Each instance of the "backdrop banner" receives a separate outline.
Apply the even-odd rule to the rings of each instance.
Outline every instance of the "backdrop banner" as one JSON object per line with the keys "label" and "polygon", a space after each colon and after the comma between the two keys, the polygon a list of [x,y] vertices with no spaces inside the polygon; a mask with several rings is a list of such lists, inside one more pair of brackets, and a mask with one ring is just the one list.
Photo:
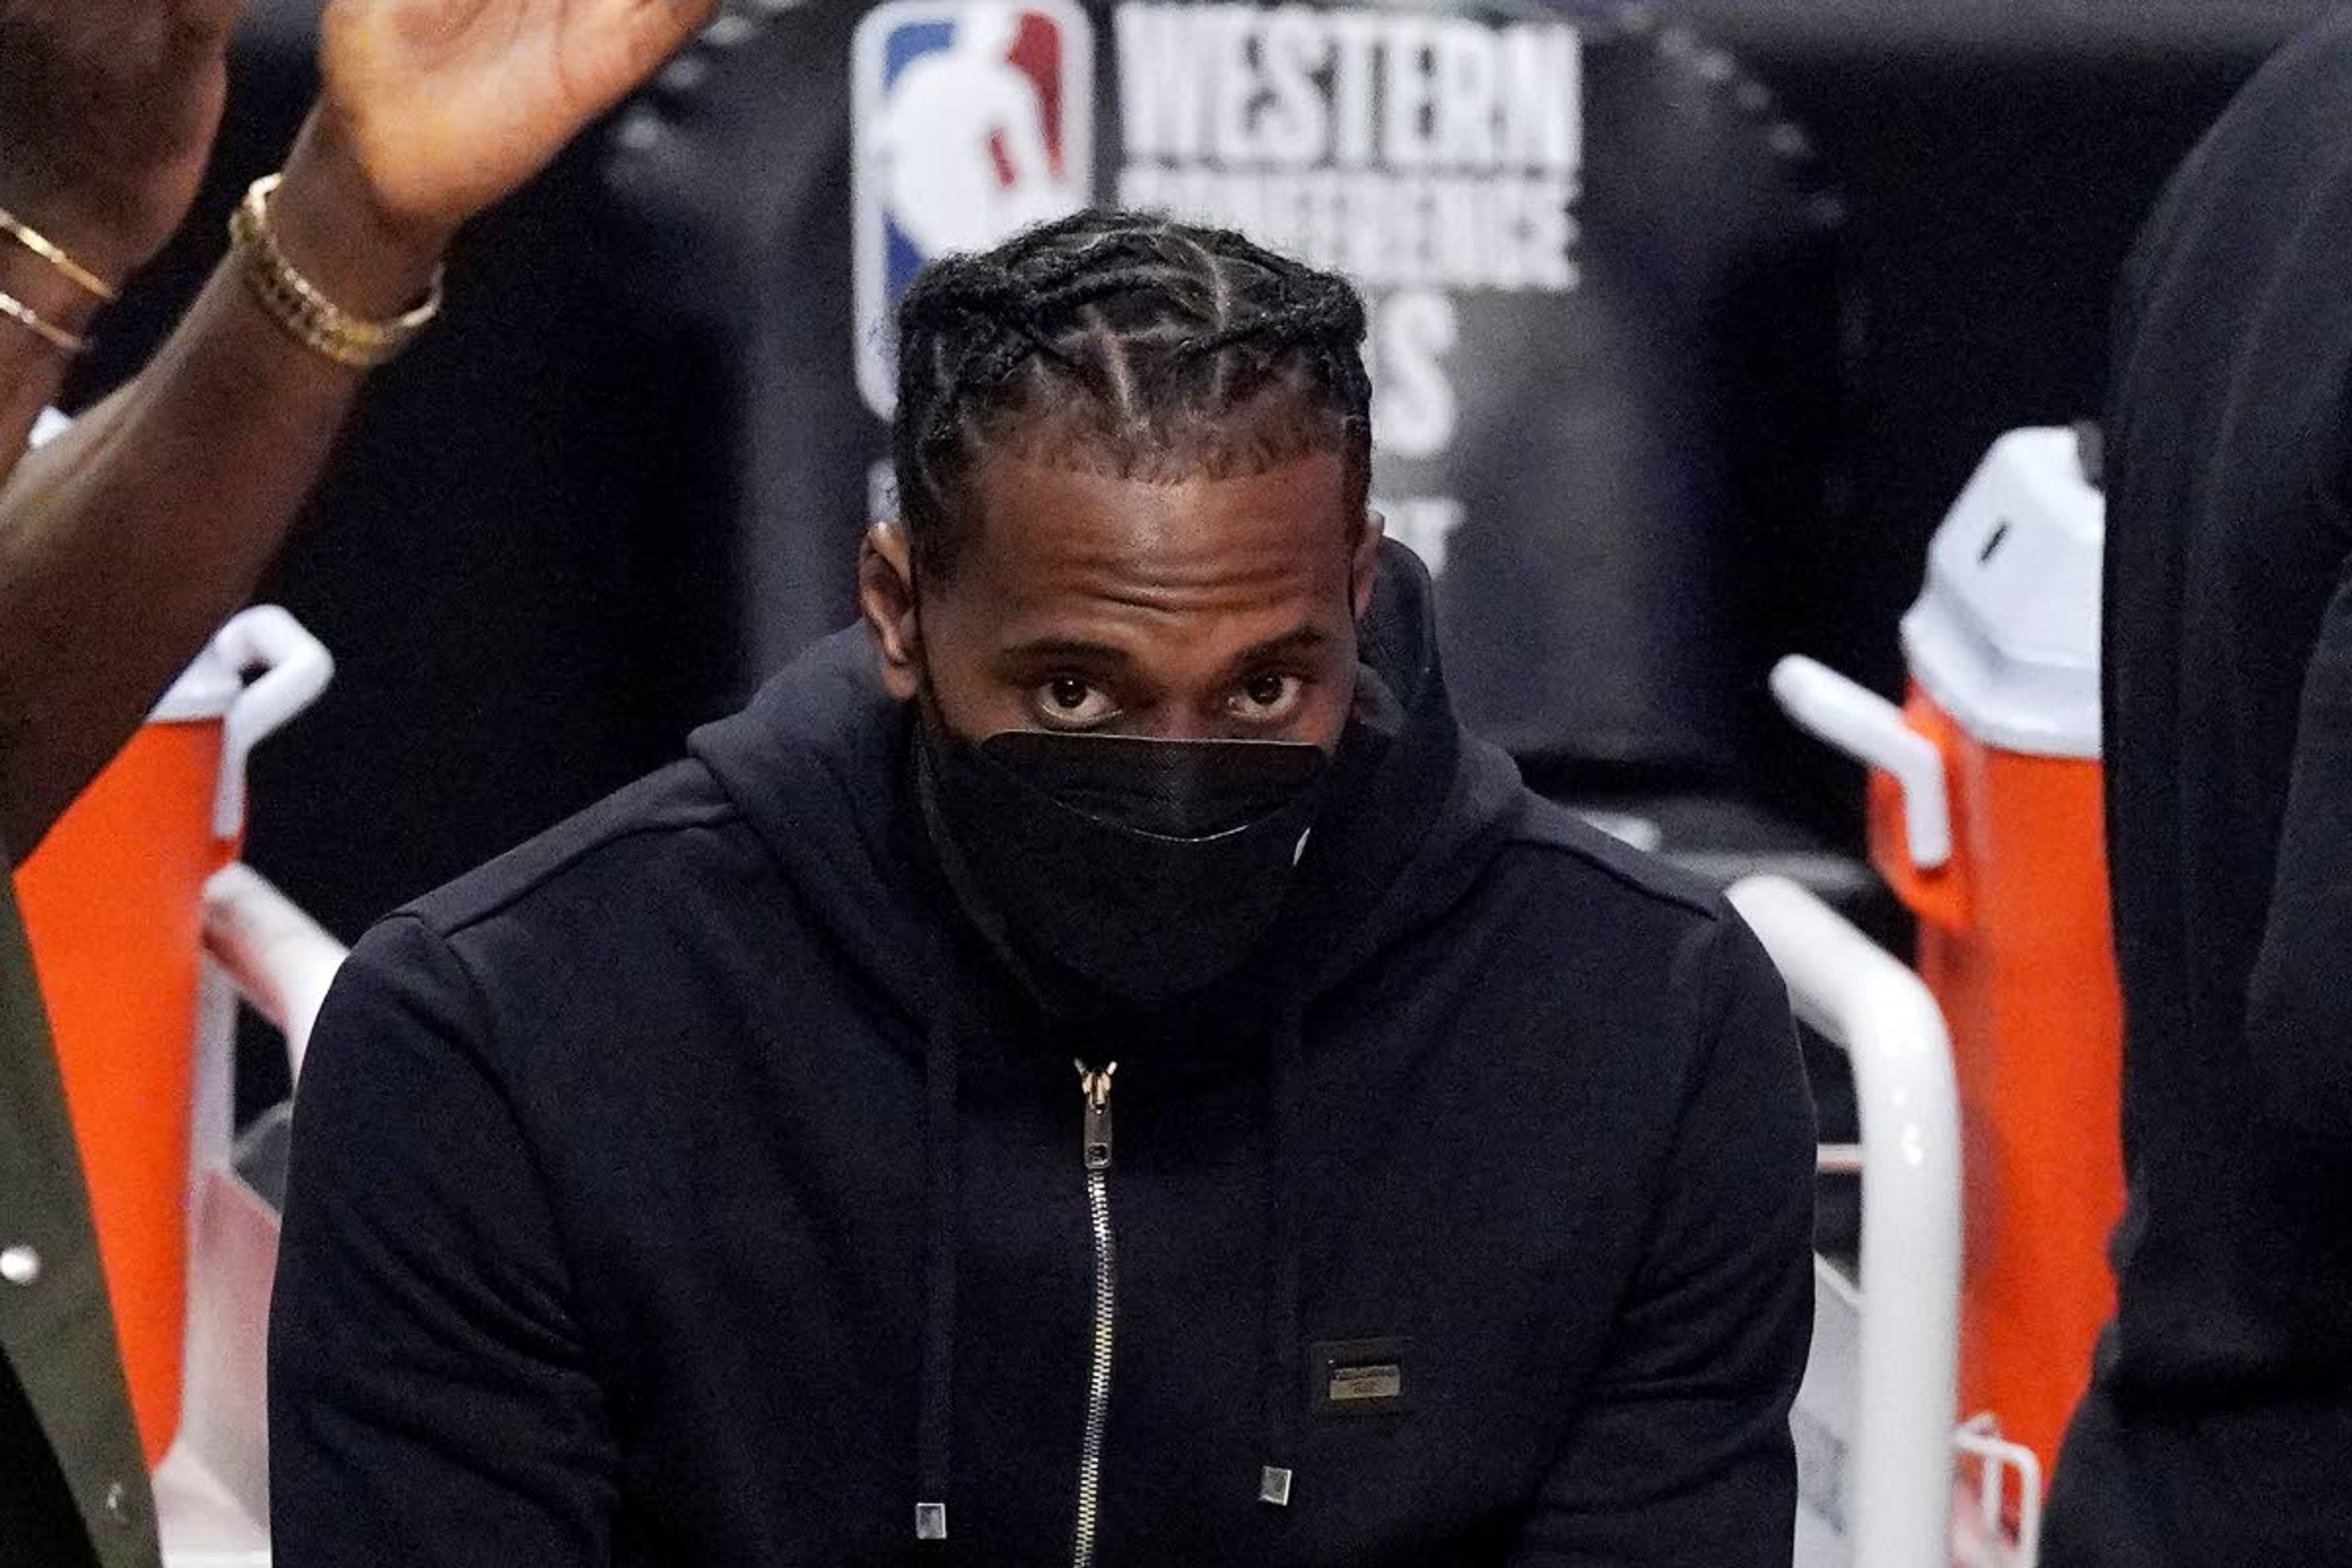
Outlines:
{"label": "backdrop banner", "polygon": [[890,505],[886,433],[893,401],[893,306],[922,263],[1092,203],[1116,203],[1225,226],[1357,280],[1370,304],[1378,509],[1435,573],[1450,676],[1471,723],[1534,762],[1725,766],[1738,748],[1766,651],[1747,606],[1772,601],[1779,541],[1819,507],[1840,390],[1835,235],[1843,216],[1801,132],[1729,55],[1634,9],[1037,3],[892,0],[864,10],[820,6],[733,17],[617,123],[604,173],[645,254],[622,269],[731,373],[693,416],[717,447],[739,528],[737,577],[747,683],[846,616],[856,531]]}

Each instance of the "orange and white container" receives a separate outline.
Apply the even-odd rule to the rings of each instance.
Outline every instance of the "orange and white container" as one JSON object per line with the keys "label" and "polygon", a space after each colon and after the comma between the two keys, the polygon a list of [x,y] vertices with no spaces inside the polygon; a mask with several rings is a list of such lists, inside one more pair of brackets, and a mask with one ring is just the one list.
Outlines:
{"label": "orange and white container", "polygon": [[194,1059],[198,1015],[203,891],[206,880],[237,858],[245,827],[247,762],[254,747],[313,702],[332,676],[328,652],[283,609],[261,605],[234,617],[157,706],[149,721],[60,819],[15,878],[83,1161],[137,1423],[150,1466],[161,1459],[178,1426],[186,1292]]}
{"label": "orange and white container", "polygon": [[2047,1475],[2068,1417],[2088,1380],[2095,1339],[2114,1305],[2104,1246],[2124,1202],[2119,1131],[2121,1021],[2104,858],[2098,652],[2103,500],[2084,476],[2073,432],[2039,427],[2011,432],[1995,443],[1933,541],[1925,588],[1902,626],[1911,687],[1901,709],[1808,659],[1786,659],[1773,675],[1774,692],[1798,722],[1869,765],[1869,837],[1874,864],[1917,919],[1916,967],[1948,1017],[1961,1107],[1965,1255],[1959,1375],[1962,1410],[1992,1415],[2002,1434],[2035,1451]]}

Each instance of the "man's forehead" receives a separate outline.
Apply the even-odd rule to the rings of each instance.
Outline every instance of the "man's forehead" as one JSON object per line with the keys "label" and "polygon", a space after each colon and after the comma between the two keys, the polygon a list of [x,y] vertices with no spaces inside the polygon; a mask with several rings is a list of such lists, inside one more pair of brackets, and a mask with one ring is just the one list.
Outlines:
{"label": "man's forehead", "polygon": [[991,592],[1017,600],[1074,593],[1177,604],[1235,594],[1311,591],[1345,567],[1350,538],[1346,468],[1340,454],[1317,452],[1252,473],[1142,479],[1023,458],[993,458],[974,476],[982,514],[970,550],[971,563],[989,575]]}

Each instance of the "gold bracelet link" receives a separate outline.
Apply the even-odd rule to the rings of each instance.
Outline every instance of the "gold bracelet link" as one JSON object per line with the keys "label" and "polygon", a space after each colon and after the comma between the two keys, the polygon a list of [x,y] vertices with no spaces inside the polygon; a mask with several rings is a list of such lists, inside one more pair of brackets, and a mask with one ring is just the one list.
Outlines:
{"label": "gold bracelet link", "polygon": [[80,289],[105,303],[114,303],[119,297],[118,290],[75,259],[72,256],[5,208],[0,208],[0,231],[47,264]]}
{"label": "gold bracelet link", "polygon": [[271,202],[281,177],[274,174],[255,182],[229,221],[231,242],[241,259],[240,273],[251,295],[268,316],[299,342],[332,362],[362,370],[384,364],[403,352],[439,313],[443,299],[443,272],[436,268],[425,300],[404,314],[387,321],[372,321],[343,310],[287,260],[278,246],[271,224]]}
{"label": "gold bracelet link", "polygon": [[65,354],[79,356],[89,348],[89,339],[75,334],[47,321],[13,295],[0,290],[0,314],[15,321]]}

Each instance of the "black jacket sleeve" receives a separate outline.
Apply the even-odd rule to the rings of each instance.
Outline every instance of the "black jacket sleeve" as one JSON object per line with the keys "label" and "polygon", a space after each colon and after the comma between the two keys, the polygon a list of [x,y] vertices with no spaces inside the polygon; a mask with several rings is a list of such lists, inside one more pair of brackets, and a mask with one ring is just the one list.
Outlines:
{"label": "black jacket sleeve", "polygon": [[1512,1562],[1513,1568],[1789,1568],[1793,1547],[1795,1479],[1790,1413],[1811,1342],[1814,1121],[1783,984],[1753,933],[1727,910],[1678,969],[1704,1043],[1661,1183],[1646,1255],[1619,1314],[1610,1352],[1548,1478]]}
{"label": "black jacket sleeve", "polygon": [[2258,1080],[2258,1101],[2276,1127],[2293,1136],[2297,1154],[2352,1165],[2352,1016],[2344,1003],[2347,958],[2352,956],[2352,561],[2347,561],[2305,673],[2294,750],[2293,768],[2267,921],[2248,997],[2247,1057]]}
{"label": "black jacket sleeve", "polygon": [[343,968],[319,1018],[296,1104],[287,1210],[273,1303],[270,1351],[271,1510],[279,1568],[602,1568],[608,1563],[615,1458],[602,1400],[569,1309],[566,1268],[541,1179],[495,1071],[470,979],[446,944],[414,918],[398,917],[369,933]]}

